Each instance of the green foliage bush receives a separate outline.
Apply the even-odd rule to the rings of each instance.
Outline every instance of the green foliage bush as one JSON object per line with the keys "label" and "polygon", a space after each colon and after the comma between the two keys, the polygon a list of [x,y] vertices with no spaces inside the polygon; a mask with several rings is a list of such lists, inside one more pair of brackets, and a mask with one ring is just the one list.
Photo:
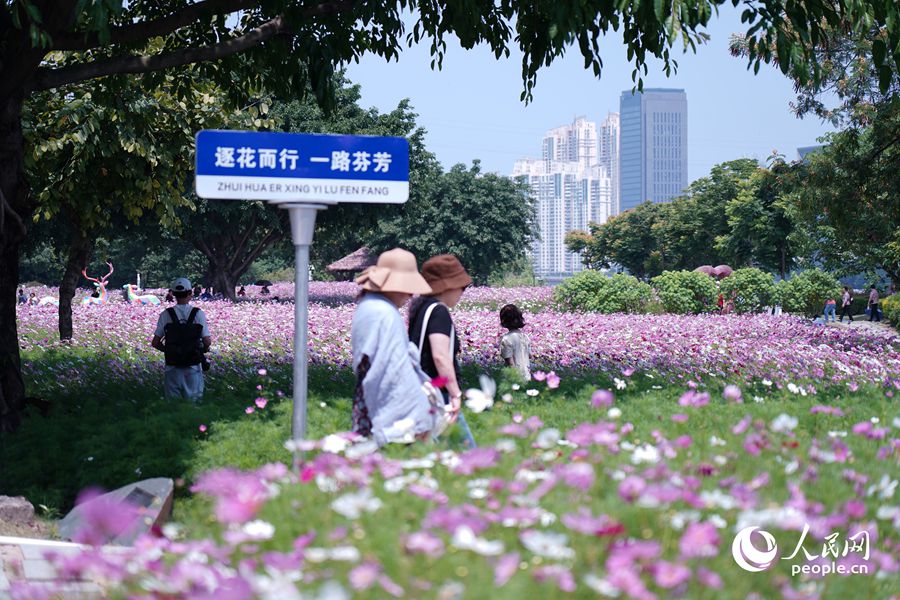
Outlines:
{"label": "green foliage bush", "polygon": [[717,296],[717,289],[714,279],[705,273],[683,270],[681,271],[666,271],[652,279],[651,283],[657,294],[660,301],[666,312],[680,314],[695,314],[708,310],[714,306]]}
{"label": "green foliage bush", "polygon": [[558,307],[564,310],[609,313],[623,312],[628,313],[641,313],[646,311],[652,299],[652,289],[649,285],[630,275],[620,274],[608,277],[596,271],[586,270],[561,283],[554,292],[555,301]]}
{"label": "green foliage bush", "polygon": [[888,320],[893,326],[900,326],[900,294],[895,294],[882,299],[879,304],[879,308],[882,310],[884,318]]}
{"label": "green foliage bush", "polygon": [[820,269],[810,269],[794,275],[784,285],[784,295],[781,299],[783,308],[788,312],[810,316],[822,314],[826,300],[832,298],[837,302],[839,307],[843,288],[834,276]]}
{"label": "green foliage bush", "polygon": [[773,276],[756,268],[744,268],[737,270],[720,282],[720,291],[728,302],[733,299],[734,311],[738,313],[748,313],[761,312],[764,307],[771,305],[776,297],[776,287]]}

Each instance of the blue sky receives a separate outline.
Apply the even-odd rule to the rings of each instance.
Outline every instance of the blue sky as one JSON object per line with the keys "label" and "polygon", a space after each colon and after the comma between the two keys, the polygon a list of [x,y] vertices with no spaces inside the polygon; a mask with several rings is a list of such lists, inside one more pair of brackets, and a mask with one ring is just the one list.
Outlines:
{"label": "blue sky", "polygon": [[[627,61],[620,33],[612,33],[602,42],[604,70],[599,79],[585,69],[579,52],[573,51],[539,73],[532,103],[526,105],[519,99],[522,89],[520,52],[513,51],[509,59],[496,60],[486,47],[466,51],[449,41],[442,71],[430,70],[429,46],[424,44],[405,50],[398,61],[389,63],[371,55],[347,67],[349,79],[362,86],[362,103],[388,112],[403,98],[409,98],[418,115],[418,123],[428,131],[427,145],[446,167],[481,158],[483,169],[509,175],[516,158],[539,155],[542,134],[548,129],[568,123],[581,114],[599,123],[608,112],[618,112],[620,92],[631,89],[631,66]],[[709,27],[710,42],[693,53],[678,56],[679,72],[668,79],[655,62],[644,80],[644,86],[684,88],[689,102],[688,174],[690,182],[707,174],[714,164],[746,156],[764,161],[774,148],[793,160],[798,147],[811,145],[831,127],[810,116],[800,121],[790,112],[789,103],[794,96],[791,83],[775,68],[763,65],[756,76],[743,60],[732,57],[727,51],[730,33],[743,30],[736,10],[727,6]]]}

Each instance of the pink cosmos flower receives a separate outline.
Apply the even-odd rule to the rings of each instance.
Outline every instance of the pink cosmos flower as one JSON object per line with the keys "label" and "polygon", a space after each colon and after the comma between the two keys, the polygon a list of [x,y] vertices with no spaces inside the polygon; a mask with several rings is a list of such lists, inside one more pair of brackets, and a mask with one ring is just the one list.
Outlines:
{"label": "pink cosmos flower", "polygon": [[262,376],[266,376],[267,374],[267,370],[264,368],[260,368],[258,371],[258,375]]}
{"label": "pink cosmos flower", "polygon": [[536,581],[541,582],[548,580],[554,581],[560,590],[566,592],[572,592],[576,591],[576,584],[574,578],[570,569],[558,564],[540,566],[534,570],[533,576]]}
{"label": "pink cosmos flower", "polygon": [[643,492],[647,486],[645,480],[640,477],[634,475],[630,475],[620,482],[618,490],[619,496],[628,502],[634,502]]}
{"label": "pink cosmos flower", "polygon": [[621,370],[621,374],[625,377],[630,377],[636,371],[632,368],[628,367]]}
{"label": "pink cosmos flower", "polygon": [[80,514],[82,522],[73,536],[73,541],[84,544],[97,545],[108,543],[114,538],[124,533],[134,525],[139,515],[136,507],[124,501],[104,495],[103,491],[97,488],[89,488],[80,493],[76,502],[76,507]]}
{"label": "pink cosmos flower", "polygon": [[495,576],[494,583],[494,587],[503,587],[515,573],[518,568],[520,557],[518,552],[501,555],[496,561],[494,565]]}
{"label": "pink cosmos flower", "polygon": [[255,411],[254,407],[250,406],[249,406],[245,408],[245,413],[249,415],[254,413]]}
{"label": "pink cosmos flower", "polygon": [[588,491],[593,487],[595,480],[595,474],[594,467],[590,464],[583,462],[572,462],[560,466],[556,471],[566,485],[584,491]]}
{"label": "pink cosmos flower", "polygon": [[427,531],[417,531],[405,537],[405,547],[408,553],[421,553],[433,557],[442,556],[445,551],[444,542],[438,537]]}
{"label": "pink cosmos flower", "polygon": [[541,382],[545,380],[547,376],[546,372],[541,371],[537,371],[532,374],[532,377],[535,382],[536,381]]}
{"label": "pink cosmos flower", "polygon": [[688,415],[682,413],[672,414],[671,419],[673,422],[682,423],[686,422],[689,418]]}
{"label": "pink cosmos flower", "polygon": [[262,507],[267,499],[267,490],[256,473],[247,473],[233,469],[217,469],[203,474],[198,478],[197,482],[191,489],[195,492],[202,492],[214,497],[216,502],[214,511],[217,519],[222,523],[228,524],[233,523],[241,524],[251,520]]}
{"label": "pink cosmos flower", "polygon": [[597,390],[592,394],[591,401],[592,406],[598,408],[611,406],[614,401],[614,394],[609,390]]}
{"label": "pink cosmos flower", "polygon": [[700,566],[697,570],[697,580],[704,586],[713,589],[721,589],[723,584],[720,576],[715,572]]}
{"label": "pink cosmos flower", "polygon": [[698,392],[691,390],[689,390],[680,397],[678,404],[682,406],[700,407],[709,404],[710,398],[709,394],[706,392]]}
{"label": "pink cosmos flower", "polygon": [[372,561],[367,561],[352,569],[348,576],[348,580],[352,588],[357,591],[367,590],[375,584],[381,572],[381,568],[379,564]]}
{"label": "pink cosmos flower", "polygon": [[205,424],[201,424],[198,428],[201,433],[205,433],[207,431],[207,427]]}
{"label": "pink cosmos flower", "polygon": [[666,589],[670,589],[678,586],[688,581],[691,576],[691,570],[686,566],[666,561],[658,561],[654,566],[654,580],[658,586]]}
{"label": "pink cosmos flower", "polygon": [[724,390],[723,397],[727,400],[737,403],[742,403],[742,393],[739,387],[732,385],[727,385]]}
{"label": "pink cosmos flower", "polygon": [[266,398],[262,397],[257,397],[254,402],[256,406],[260,409],[264,409],[267,405],[268,400]]}
{"label": "pink cosmos flower", "polygon": [[559,377],[555,372],[551,371],[551,372],[547,374],[546,379],[547,385],[549,389],[555,389],[559,387],[561,381]]}
{"label": "pink cosmos flower", "polygon": [[457,474],[470,475],[477,470],[493,467],[500,459],[500,452],[494,448],[490,447],[479,447],[468,451],[458,456],[460,461],[454,470]]}
{"label": "pink cosmos flower", "polygon": [[716,529],[712,523],[704,522],[697,523],[695,522],[688,525],[679,543],[681,557],[685,559],[692,558],[712,557],[717,555],[720,542],[720,538]]}

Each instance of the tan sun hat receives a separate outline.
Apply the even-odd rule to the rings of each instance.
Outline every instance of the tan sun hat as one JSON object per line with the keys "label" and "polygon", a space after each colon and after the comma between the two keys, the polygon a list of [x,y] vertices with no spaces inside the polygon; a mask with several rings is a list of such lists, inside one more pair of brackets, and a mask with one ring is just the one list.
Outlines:
{"label": "tan sun hat", "polygon": [[439,294],[448,289],[462,289],[472,284],[472,280],[458,259],[450,254],[443,254],[432,257],[423,263],[422,270],[422,275],[432,289],[432,294]]}
{"label": "tan sun hat", "polygon": [[379,255],[376,265],[368,268],[359,275],[355,280],[364,290],[380,292],[396,292],[414,294],[429,294],[433,291],[418,270],[415,255],[405,250],[396,248]]}

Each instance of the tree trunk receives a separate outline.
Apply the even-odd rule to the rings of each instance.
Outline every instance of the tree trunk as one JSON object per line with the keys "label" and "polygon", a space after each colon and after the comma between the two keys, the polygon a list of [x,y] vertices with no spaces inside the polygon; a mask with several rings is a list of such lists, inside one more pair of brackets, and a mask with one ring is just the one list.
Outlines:
{"label": "tree trunk", "polygon": [[69,246],[67,264],[59,287],[59,321],[58,325],[60,340],[70,340],[73,336],[72,303],[82,270],[86,268],[95,242],[73,220],[72,225],[72,238]]}
{"label": "tree trunk", "polygon": [[34,209],[33,202],[28,196],[23,164],[24,150],[21,123],[22,98],[17,96],[0,99],[0,432],[14,431],[19,425],[25,397],[24,383],[21,371],[16,315],[16,290],[18,284],[20,247],[27,231],[24,226]]}
{"label": "tree trunk", "polygon": [[228,299],[232,301],[236,300],[235,284],[236,278],[225,269],[221,267],[221,263],[215,264],[211,260],[210,265],[210,277],[209,281],[216,292],[220,292]]}

